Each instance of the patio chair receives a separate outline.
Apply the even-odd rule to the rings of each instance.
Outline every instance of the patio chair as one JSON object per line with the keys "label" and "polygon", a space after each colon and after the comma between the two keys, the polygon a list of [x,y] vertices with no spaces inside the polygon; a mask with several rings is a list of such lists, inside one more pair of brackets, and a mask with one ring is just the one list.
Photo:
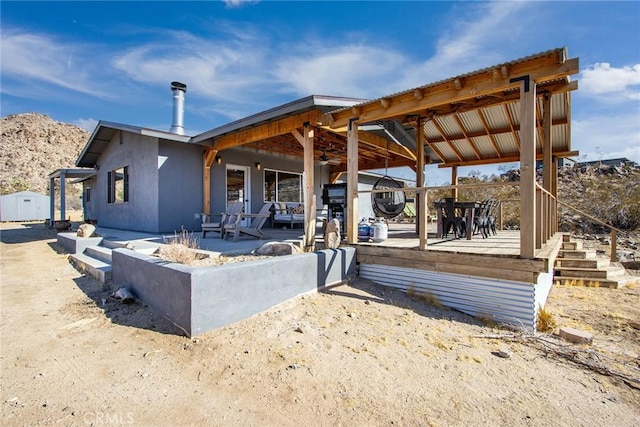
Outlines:
{"label": "patio chair", "polygon": [[[206,233],[212,231],[220,233],[220,239],[224,238],[224,225],[228,224],[235,221],[237,216],[242,212],[244,205],[240,200],[239,202],[230,202],[227,207],[226,212],[215,215],[211,215],[203,213],[201,214],[202,218],[202,222],[201,226],[202,232],[202,237],[206,239]],[[220,220],[217,222],[212,222],[211,219],[214,216],[219,216]]]}
{"label": "patio chair", "polygon": [[[261,231],[262,228],[266,221],[271,215],[271,210],[272,202],[267,202],[263,206],[257,214],[253,214],[241,213],[237,216],[235,221],[224,225],[223,230],[225,240],[230,234],[233,234],[233,241],[236,242],[240,234],[244,234],[261,239],[270,237]],[[250,218],[251,222],[248,226],[244,226],[243,223],[245,218]]]}
{"label": "patio chair", "polygon": [[481,202],[480,207],[474,213],[474,227],[473,234],[481,233],[483,239],[488,237],[489,229],[489,211],[492,201],[488,199]]}
{"label": "patio chair", "polygon": [[455,238],[460,238],[466,234],[466,224],[465,220],[463,216],[458,214],[455,207],[453,198],[445,198],[444,201],[443,230],[443,237],[447,237],[450,229],[454,234]]}

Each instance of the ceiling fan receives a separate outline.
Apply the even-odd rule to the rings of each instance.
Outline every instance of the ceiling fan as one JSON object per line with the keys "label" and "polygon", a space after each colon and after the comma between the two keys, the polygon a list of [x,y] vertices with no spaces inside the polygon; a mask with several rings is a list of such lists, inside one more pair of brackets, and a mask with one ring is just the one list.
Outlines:
{"label": "ceiling fan", "polygon": [[325,149],[322,150],[322,154],[323,155],[319,156],[320,164],[323,165],[330,164],[339,165],[342,161],[338,158],[330,158],[327,154]]}

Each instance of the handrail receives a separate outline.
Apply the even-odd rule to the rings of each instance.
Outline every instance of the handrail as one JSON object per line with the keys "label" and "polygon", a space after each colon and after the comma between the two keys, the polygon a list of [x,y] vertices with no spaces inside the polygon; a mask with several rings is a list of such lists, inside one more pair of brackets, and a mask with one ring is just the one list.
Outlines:
{"label": "handrail", "polygon": [[614,227],[595,217],[591,215],[586,213],[579,209],[567,203],[560,200],[538,184],[536,182],[536,187],[543,192],[555,198],[556,202],[568,208],[573,210],[599,224],[611,229],[611,249],[610,258],[612,262],[617,262],[617,233],[623,233],[623,231]]}
{"label": "handrail", "polygon": [[487,183],[465,184],[441,186],[408,187],[402,187],[390,189],[368,190],[359,190],[355,193],[383,193],[401,191],[405,192],[409,191],[413,191],[417,192],[422,191],[439,190],[443,190],[459,188],[459,189],[476,188],[504,187],[507,186],[519,186],[521,182],[507,182],[503,183]]}

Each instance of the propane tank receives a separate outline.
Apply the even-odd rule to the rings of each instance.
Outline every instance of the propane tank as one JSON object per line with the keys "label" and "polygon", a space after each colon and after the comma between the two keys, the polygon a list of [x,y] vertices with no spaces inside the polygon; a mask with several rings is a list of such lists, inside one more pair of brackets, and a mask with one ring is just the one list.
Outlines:
{"label": "propane tank", "polygon": [[386,240],[388,236],[388,227],[385,222],[383,218],[377,218],[372,226],[373,233],[372,238],[373,242],[381,242]]}
{"label": "propane tank", "polygon": [[368,220],[364,217],[360,223],[359,222],[358,229],[358,237],[359,241],[368,242],[370,237],[370,226]]}

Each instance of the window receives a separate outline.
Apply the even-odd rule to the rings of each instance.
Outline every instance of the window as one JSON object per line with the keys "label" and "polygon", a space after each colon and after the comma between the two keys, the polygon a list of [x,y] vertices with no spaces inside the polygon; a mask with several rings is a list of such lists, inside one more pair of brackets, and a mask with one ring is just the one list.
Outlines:
{"label": "window", "polygon": [[88,186],[85,190],[85,202],[90,202],[91,188],[89,187]]}
{"label": "window", "polygon": [[297,173],[285,172],[270,170],[264,170],[264,201],[288,202],[302,203],[302,175]]}
{"label": "window", "polygon": [[129,201],[128,193],[129,183],[128,166],[126,166],[121,168],[110,171],[107,178],[108,182],[108,203],[121,203]]}

